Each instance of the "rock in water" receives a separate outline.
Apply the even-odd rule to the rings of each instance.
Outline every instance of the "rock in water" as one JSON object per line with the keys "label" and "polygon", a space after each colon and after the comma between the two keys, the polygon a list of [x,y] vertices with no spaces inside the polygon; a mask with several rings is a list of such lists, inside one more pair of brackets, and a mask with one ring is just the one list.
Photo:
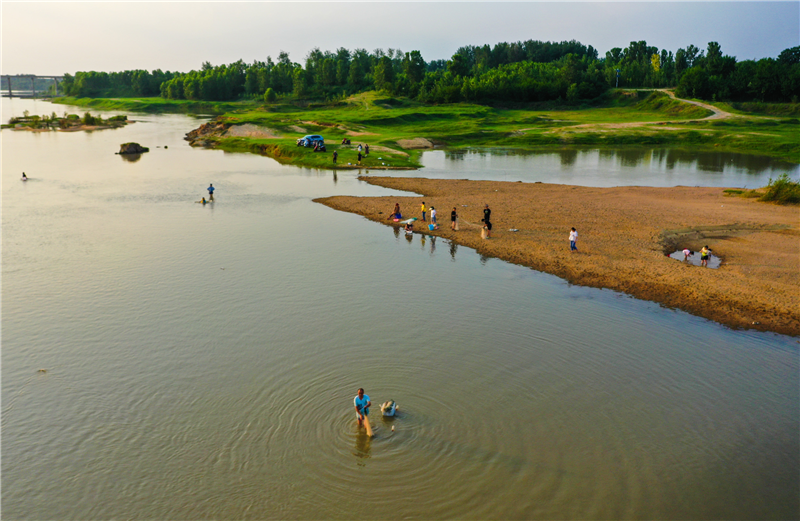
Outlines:
{"label": "rock in water", "polygon": [[143,147],[137,143],[132,142],[130,143],[124,143],[120,145],[120,149],[119,154],[139,154],[150,151],[148,147]]}

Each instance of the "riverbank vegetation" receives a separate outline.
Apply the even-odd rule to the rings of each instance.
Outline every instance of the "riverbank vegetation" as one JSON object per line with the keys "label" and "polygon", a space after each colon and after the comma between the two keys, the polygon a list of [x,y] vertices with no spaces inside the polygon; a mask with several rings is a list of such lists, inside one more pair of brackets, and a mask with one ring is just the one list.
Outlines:
{"label": "riverbank vegetation", "polygon": [[293,61],[282,51],[275,62],[270,58],[248,64],[242,61],[214,66],[206,61],[199,70],[182,73],[166,71],[79,72],[65,75],[62,87],[69,97],[116,97],[159,96],[166,99],[216,102],[257,99],[269,102],[282,98],[318,101],[337,101],[364,91],[378,90],[393,96],[431,104],[464,102],[490,104],[593,100],[612,88],[653,88],[676,87],[679,96],[719,101],[774,103],[785,102],[797,103],[800,96],[800,47],[783,50],[777,58],[737,61],[735,57],[724,55],[718,42],[709,42],[706,51],[692,45],[674,52],[648,45],[646,41],[631,42],[627,48],[613,48],[600,57],[598,51],[577,41],[547,42],[527,41],[478,46],[470,45],[459,48],[450,59],[426,62],[419,51],[403,52],[398,49],[377,49],[370,53],[364,49],[325,51],[315,48],[307,54],[304,65]]}
{"label": "riverbank vegetation", "polygon": [[120,115],[114,116],[104,119],[100,116],[93,116],[91,113],[87,112],[82,116],[75,114],[64,113],[63,117],[59,117],[54,111],[51,115],[45,115],[41,116],[35,115],[31,116],[26,109],[22,117],[11,117],[7,124],[3,124],[1,128],[7,128],[21,130],[78,130],[110,128],[114,128],[125,126],[128,122],[126,115]]}

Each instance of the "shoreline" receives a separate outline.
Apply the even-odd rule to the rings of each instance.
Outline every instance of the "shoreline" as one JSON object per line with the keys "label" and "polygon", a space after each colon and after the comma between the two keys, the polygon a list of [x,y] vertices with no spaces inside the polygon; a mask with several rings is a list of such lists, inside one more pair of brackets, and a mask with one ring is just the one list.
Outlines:
{"label": "shoreline", "polygon": [[[386,221],[396,202],[400,204],[404,218],[418,217],[421,200],[438,209],[440,229],[423,233],[443,237],[482,254],[558,276],[573,284],[615,290],[714,321],[733,328],[752,329],[800,337],[800,233],[797,206],[779,206],[748,199],[724,196],[723,188],[674,187],[670,188],[631,187],[597,188],[553,184],[493,181],[443,180],[367,176],[358,179],[374,185],[424,196],[328,197],[313,200],[331,208],[361,215],[370,220],[397,227],[397,223]],[[723,261],[719,269],[697,267],[666,257],[667,253],[686,247],[698,252],[706,244]],[[493,236],[487,240],[480,239],[480,221],[484,204],[492,208]],[[571,225],[579,229],[578,252],[571,255],[567,240]],[[450,231],[450,212],[455,205],[459,215],[460,231]],[[423,231],[416,222],[415,233]]]}

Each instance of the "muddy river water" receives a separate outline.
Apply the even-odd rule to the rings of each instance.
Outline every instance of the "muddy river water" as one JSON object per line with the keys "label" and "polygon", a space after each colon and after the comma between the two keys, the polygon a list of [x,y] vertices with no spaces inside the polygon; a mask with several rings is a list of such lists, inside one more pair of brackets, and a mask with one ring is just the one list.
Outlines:
{"label": "muddy river water", "polygon": [[[798,339],[773,334],[739,331],[615,292],[572,286],[553,276],[478,255],[475,251],[416,234],[410,241],[393,229],[313,203],[312,198],[336,194],[385,195],[392,192],[357,181],[356,174],[287,167],[265,157],[189,148],[181,138],[201,122],[192,116],[129,114],[137,122],[122,129],[83,133],[2,132],[2,516],[8,519],[576,519],[776,519],[797,517],[800,457]],[[677,184],[754,187],[788,167],[762,158],[725,156],[714,161],[670,151],[617,152],[576,151],[572,163],[561,152],[533,155],[430,151],[423,171],[403,174],[590,184]],[[363,386],[374,403],[395,399],[401,412],[391,421],[372,408],[373,439],[367,439],[354,422],[353,396]],[[3,117],[65,111],[44,101],[3,100]],[[128,140],[151,148],[134,163],[114,154]],[[217,188],[213,206],[197,204],[210,182]]]}

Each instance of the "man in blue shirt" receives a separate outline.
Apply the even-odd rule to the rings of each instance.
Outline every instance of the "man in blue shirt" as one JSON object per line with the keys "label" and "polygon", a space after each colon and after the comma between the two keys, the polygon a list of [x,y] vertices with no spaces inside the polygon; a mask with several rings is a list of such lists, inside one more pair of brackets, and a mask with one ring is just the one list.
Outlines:
{"label": "man in blue shirt", "polygon": [[368,415],[369,409],[371,405],[370,397],[364,394],[364,389],[359,387],[358,393],[354,400],[354,402],[359,428],[363,425],[364,416]]}
{"label": "man in blue shirt", "polygon": [[209,194],[209,201],[213,201],[214,200],[213,195],[213,193],[215,189],[213,186],[213,184],[210,184],[210,185],[207,190],[208,190]]}

